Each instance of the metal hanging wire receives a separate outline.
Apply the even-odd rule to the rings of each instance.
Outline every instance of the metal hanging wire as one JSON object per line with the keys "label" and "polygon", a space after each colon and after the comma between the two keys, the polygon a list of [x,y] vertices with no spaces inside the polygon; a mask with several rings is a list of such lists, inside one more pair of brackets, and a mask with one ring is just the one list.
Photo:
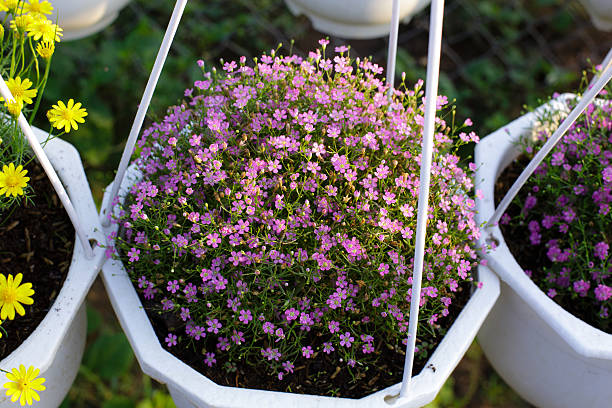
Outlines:
{"label": "metal hanging wire", "polygon": [[101,209],[100,218],[101,224],[105,227],[110,226],[110,215],[114,200],[117,195],[131,158],[153,94],[173,40],[182,16],[187,0],[178,0],[175,5],[172,15],[156,58],[155,62],[140,103],[127,141],[121,158],[117,173],[111,187],[111,192],[106,207]]}
{"label": "metal hanging wire", "polygon": [[612,47],[606,58],[602,72],[591,85],[589,90],[583,95],[579,102],[552,135],[522,172],[506,194],[487,223],[487,228],[495,226],[499,221],[514,198],[530,176],[555,146],[561,138],[580,115],[612,78]]}
{"label": "metal hanging wire", "polygon": [[[406,397],[410,390],[416,342],[424,257],[431,169],[433,150],[433,141],[435,128],[436,108],[440,67],[440,62],[444,4],[444,0],[432,0],[431,5],[426,86],[425,113],[423,135],[417,219],[416,241],[414,257],[414,266],[412,278],[412,284],[411,303],[409,321],[408,338],[402,383],[399,398]],[[397,41],[399,0],[394,0],[391,34],[389,45],[389,55],[388,78],[393,78],[395,74],[395,57],[397,46]],[[393,88],[393,81],[389,81],[389,86]]]}
{"label": "metal hanging wire", "polygon": [[[34,153],[43,168],[66,211],[75,229],[78,238],[84,250],[87,259],[93,259],[94,253],[86,232],[69,197],[52,165],[29,124],[21,112],[17,120],[19,125]],[[5,100],[14,102],[14,98],[1,75],[0,74],[0,93]]]}

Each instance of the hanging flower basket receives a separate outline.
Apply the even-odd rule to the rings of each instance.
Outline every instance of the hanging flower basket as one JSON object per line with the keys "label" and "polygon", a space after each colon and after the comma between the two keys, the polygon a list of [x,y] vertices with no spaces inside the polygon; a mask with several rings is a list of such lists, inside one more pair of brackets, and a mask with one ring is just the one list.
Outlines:
{"label": "hanging flower basket", "polygon": [[[62,402],[77,374],[85,346],[86,334],[86,317],[84,299],[98,272],[100,263],[104,256],[104,250],[98,247],[94,252],[95,256],[89,260],[78,240],[75,244],[72,259],[66,279],[55,301],[46,316],[32,334],[16,349],[0,362],[0,368],[7,370],[22,365],[26,367],[33,366],[40,369],[40,375],[46,379],[44,384],[47,389],[40,393],[41,401],[37,403],[37,407],[57,407]],[[78,152],[72,145],[58,138],[47,142],[44,150],[65,187],[77,213],[88,232],[88,238],[99,243],[105,242],[99,224],[96,209]],[[0,384],[0,407],[14,407],[15,405],[5,393],[5,389]],[[34,132],[41,142],[47,139],[48,134],[34,127]],[[3,384],[8,380],[2,374],[1,379]]]}
{"label": "hanging flower basket", "polygon": [[[554,292],[545,293],[531,279],[512,254],[499,226],[495,225],[482,232],[481,243],[495,246],[488,252],[483,254],[489,266],[502,280],[500,298],[479,332],[479,342],[488,359],[503,379],[525,399],[538,407],[607,407],[612,399],[610,383],[612,376],[612,336],[588,324],[566,311],[549,296],[554,296]],[[483,192],[484,198],[477,201],[477,216],[479,223],[486,223],[494,213],[494,188],[499,176],[522,152],[520,141],[532,135],[534,126],[538,123],[541,116],[550,112],[567,111],[567,100],[574,99],[573,95],[566,94],[519,118],[483,139],[476,147],[475,160],[479,166],[476,175],[476,184]]]}
{"label": "hanging flower basket", "polygon": [[[186,103],[169,109],[166,117],[141,134],[138,158],[123,178],[145,113],[186,1],[178,1],[129,137],[114,183],[107,189],[101,213],[110,244],[103,276],[110,298],[144,371],[166,384],[180,407],[278,406],[421,406],[432,400],[473,339],[473,335],[499,295],[498,283],[488,269],[481,267],[471,243],[479,233],[472,214],[473,202],[466,194],[473,186],[469,173],[458,165],[450,128],[435,114],[447,101],[437,97],[437,75],[441,42],[442,3],[436,1],[432,10],[431,62],[428,67],[427,103],[420,104],[422,83],[389,91],[375,75],[382,70],[367,60],[351,61],[345,53],[348,47],[337,47],[335,57],[325,56],[327,40],[306,59],[296,56],[263,55],[252,69],[245,61],[224,63],[223,72],[208,73],[185,92]],[[430,361],[421,360],[421,375],[411,377],[419,313],[434,340],[419,342]],[[442,328],[435,322],[449,314],[450,295],[462,285],[463,294],[472,292],[451,327]],[[357,375],[386,376],[374,389],[370,383],[354,381],[359,390],[345,386],[354,368]],[[439,217],[429,224],[432,242],[425,252],[430,180],[434,187],[431,211]],[[175,358],[177,344],[194,346],[182,356],[197,370]],[[214,378],[223,372],[236,372],[235,381],[221,378],[221,387],[199,372]],[[409,270],[415,212],[412,202],[417,208],[413,274]],[[477,135],[461,133],[459,142],[477,141]],[[401,388],[392,374],[404,372]],[[423,269],[429,286],[421,291]],[[384,354],[386,365],[371,364]],[[142,304],[132,282],[137,281]],[[402,343],[407,345],[408,357],[404,358]],[[217,368],[215,356],[226,363]],[[324,377],[329,385],[320,390]]]}
{"label": "hanging flower basket", "polygon": [[[392,0],[351,0],[350,4],[343,0],[284,0],[293,14],[298,15],[306,15],[311,21],[315,29],[327,34],[349,39],[367,39],[385,36],[389,34],[392,15]],[[432,0],[400,0],[399,16],[405,24],[416,14],[425,8]]]}
{"label": "hanging flower basket", "polygon": [[[204,73],[204,79],[186,92],[187,102],[169,109],[165,119],[145,131],[138,143],[142,151],[120,189],[122,199],[113,216],[115,227],[106,231],[121,260],[109,260],[103,268],[103,276],[111,301],[145,372],[168,385],[176,400],[202,407],[250,406],[255,399],[266,407],[286,403],[293,405],[353,406],[352,395],[363,405],[380,404],[398,394],[399,384],[384,382],[383,390],[370,396],[364,380],[353,394],[344,380],[352,371],[381,378],[374,355],[400,363],[387,369],[399,374],[404,359],[399,344],[407,341],[409,298],[415,287],[410,273],[417,190],[422,131],[421,85],[400,88],[390,101],[373,72],[379,70],[366,60],[353,68],[342,46],[334,56],[324,57],[327,41],[321,40],[322,48],[308,57],[263,55],[255,69],[246,65],[246,61],[225,63],[225,74]],[[479,233],[472,214],[473,202],[464,192],[472,187],[470,171],[457,166],[456,145],[478,137],[463,133],[455,144],[444,120],[438,120],[433,181],[431,230],[426,259],[427,287],[420,296],[423,323],[437,338],[444,337],[418,377],[413,379],[408,396],[397,402],[398,406],[420,406],[432,400],[462,356],[498,295],[497,282],[485,267],[479,271],[480,285],[450,329],[449,305],[460,297],[453,292],[470,291],[468,272],[479,263],[470,242]],[[304,394],[325,393],[323,388],[300,394],[220,387],[164,350],[157,339],[165,336],[168,350],[178,343],[195,345],[191,353],[204,354],[212,375],[225,368],[213,366],[219,358],[237,366],[245,379],[273,378],[284,391],[299,385],[281,381],[315,358],[311,375],[331,376],[336,366],[341,373],[343,399]],[[163,315],[155,333],[132,285],[136,280],[149,312]],[[243,388],[263,383],[241,383]],[[440,96],[440,109],[447,101]],[[112,195],[107,193],[103,209]]]}

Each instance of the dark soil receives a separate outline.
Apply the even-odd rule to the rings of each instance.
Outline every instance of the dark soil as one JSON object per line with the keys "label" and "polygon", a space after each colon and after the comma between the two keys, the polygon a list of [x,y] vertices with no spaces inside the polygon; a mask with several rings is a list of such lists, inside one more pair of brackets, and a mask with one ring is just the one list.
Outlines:
{"label": "dark soil", "polygon": [[24,316],[17,315],[13,321],[7,319],[1,326],[6,332],[0,341],[0,359],[6,357],[22,343],[36,328],[48,312],[62,286],[68,271],[71,259],[74,240],[74,229],[59,199],[55,193],[46,175],[38,165],[29,166],[30,183],[35,194],[31,201],[13,209],[11,214],[0,214],[0,274],[16,276],[19,272],[23,274],[23,282],[31,282],[34,292],[32,305],[24,305],[26,312]]}
{"label": "dark soil", "polygon": [[[168,348],[164,340],[170,329],[175,330],[175,319],[151,310],[152,302],[147,300],[139,293],[142,302],[155,330],[160,343],[169,352],[219,385],[235,387],[257,389],[351,398],[361,398],[372,393],[401,382],[405,357],[404,349],[397,351],[386,347],[382,342],[377,345],[376,350],[380,357],[378,363],[366,371],[357,365],[351,369],[345,364],[338,364],[338,359],[318,351],[312,359],[297,361],[293,374],[287,374],[281,382],[274,376],[265,374],[267,368],[248,365],[240,366],[231,371],[225,369],[226,360],[222,354],[217,353],[216,357],[217,363],[211,368],[204,364],[203,353],[194,353],[193,349],[180,345]],[[469,299],[471,292],[471,284],[466,283],[459,287],[454,300],[449,309],[449,314],[441,323],[450,327]],[[416,345],[422,349],[426,343],[433,353],[443,336],[435,338],[428,334],[420,333]],[[416,353],[412,375],[418,374],[424,367],[428,357],[421,353]],[[211,335],[203,347],[208,351],[216,350],[216,340]],[[313,350],[322,341],[312,338]],[[433,366],[424,368],[436,371]]]}
{"label": "dark soil", "polygon": [[[508,224],[504,225],[499,225],[505,240],[512,254],[523,269],[532,271],[531,279],[541,288],[540,282],[544,282],[546,275],[542,268],[553,266],[546,254],[547,249],[544,244],[536,246],[530,244],[527,238],[530,234],[526,223],[524,225],[512,226]],[[510,187],[530,161],[527,157],[521,156],[507,167],[498,178],[495,187],[495,200],[496,206]],[[582,302],[560,302],[559,299],[564,300],[561,296],[557,296],[554,300],[569,313],[591,325],[609,333],[611,332],[601,327],[591,309],[585,308]],[[506,211],[511,218],[519,216],[521,209],[516,204],[511,204]],[[525,201],[527,188],[523,188],[518,195],[521,203]]]}

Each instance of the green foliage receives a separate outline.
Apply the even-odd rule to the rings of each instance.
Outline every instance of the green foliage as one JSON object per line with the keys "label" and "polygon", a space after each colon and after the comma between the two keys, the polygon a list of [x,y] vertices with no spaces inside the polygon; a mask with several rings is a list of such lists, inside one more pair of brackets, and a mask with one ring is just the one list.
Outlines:
{"label": "green foliage", "polygon": [[151,397],[143,400],[137,404],[136,408],[176,408],[176,407],[171,397],[167,394],[156,389]]}
{"label": "green foliage", "polygon": [[103,380],[108,380],[116,376],[121,376],[127,373],[131,366],[134,358],[131,348],[127,339],[123,333],[110,333],[100,335],[92,345],[87,350],[84,357],[84,365],[90,370],[95,373]]}
{"label": "green foliage", "polygon": [[[93,407],[106,408],[174,408],[174,404],[162,385],[154,382],[142,373],[136,362],[130,346],[114,317],[109,305],[101,309],[87,307],[88,329],[88,342],[84,357],[75,382],[69,393],[61,405],[60,408],[89,408]],[[105,310],[104,315],[99,310]]]}

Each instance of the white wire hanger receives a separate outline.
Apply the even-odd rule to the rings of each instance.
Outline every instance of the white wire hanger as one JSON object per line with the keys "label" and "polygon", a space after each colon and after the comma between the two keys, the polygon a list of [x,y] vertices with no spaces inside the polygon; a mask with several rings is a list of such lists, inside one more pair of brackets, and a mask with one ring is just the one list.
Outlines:
{"label": "white wire hanger", "polygon": [[612,48],[611,48],[602,65],[602,72],[594,78],[590,85],[590,89],[583,95],[579,102],[564,120],[521,173],[497,207],[487,224],[486,229],[496,225],[514,198],[528,179],[543,160],[550,152],[580,115],[612,78]]}

